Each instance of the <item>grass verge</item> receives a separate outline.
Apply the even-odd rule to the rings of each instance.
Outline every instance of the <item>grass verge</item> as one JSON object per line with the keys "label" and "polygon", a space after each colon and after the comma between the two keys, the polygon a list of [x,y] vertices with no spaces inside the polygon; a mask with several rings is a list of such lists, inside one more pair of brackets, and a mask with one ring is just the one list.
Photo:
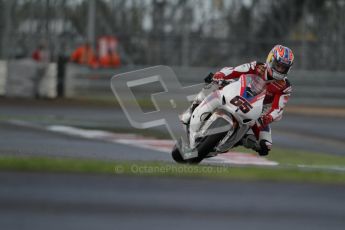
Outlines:
{"label": "grass verge", "polygon": [[20,157],[0,156],[0,171],[40,172],[94,173],[121,175],[146,176],[181,177],[206,178],[232,180],[251,180],[278,181],[328,183],[345,184],[345,172],[321,170],[310,170],[288,167],[229,167],[202,165],[195,166],[172,164],[174,163],[150,162],[128,162],[110,161],[88,160],[81,160],[61,158]]}
{"label": "grass verge", "polygon": [[[274,147],[270,154],[266,158],[269,160],[275,161],[284,166],[308,165],[311,166],[336,166],[345,167],[345,156],[336,155],[323,153],[318,153],[299,150],[286,149],[282,148]],[[251,150],[247,149],[243,147],[239,147],[232,150],[240,152],[258,154]]]}

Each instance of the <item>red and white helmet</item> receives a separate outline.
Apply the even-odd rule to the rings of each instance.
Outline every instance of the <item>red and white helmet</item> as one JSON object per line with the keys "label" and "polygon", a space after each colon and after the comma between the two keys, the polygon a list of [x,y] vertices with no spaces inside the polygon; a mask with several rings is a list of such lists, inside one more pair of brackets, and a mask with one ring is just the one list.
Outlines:
{"label": "red and white helmet", "polygon": [[267,65],[270,69],[272,73],[272,77],[277,80],[281,80],[287,77],[287,75],[289,72],[293,63],[294,59],[294,55],[291,49],[287,47],[280,45],[275,45],[271,51],[270,51],[266,60]]}

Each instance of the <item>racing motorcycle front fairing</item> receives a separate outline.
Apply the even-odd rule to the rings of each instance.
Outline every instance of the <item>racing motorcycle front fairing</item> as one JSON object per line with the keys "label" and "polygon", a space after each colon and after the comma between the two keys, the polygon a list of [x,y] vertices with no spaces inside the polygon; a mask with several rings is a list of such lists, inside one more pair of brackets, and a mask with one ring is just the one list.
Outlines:
{"label": "racing motorcycle front fairing", "polygon": [[[255,75],[242,75],[238,80],[231,83],[220,90],[215,91],[206,97],[198,107],[193,112],[189,128],[189,149],[197,149],[205,137],[217,134],[222,133],[221,138],[212,149],[213,152],[225,152],[234,146],[255,123],[255,121],[259,118],[262,111],[263,100],[265,95],[264,82],[260,81],[259,77]],[[245,95],[250,92],[250,96]]]}

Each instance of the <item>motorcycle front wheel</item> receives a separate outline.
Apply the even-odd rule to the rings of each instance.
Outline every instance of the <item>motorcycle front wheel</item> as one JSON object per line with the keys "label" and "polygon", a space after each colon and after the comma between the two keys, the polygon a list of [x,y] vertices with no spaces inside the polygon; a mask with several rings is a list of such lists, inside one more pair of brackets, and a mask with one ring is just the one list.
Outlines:
{"label": "motorcycle front wheel", "polygon": [[186,164],[197,164],[201,162],[203,158],[198,157],[190,159],[185,160],[182,156],[179,150],[179,149],[176,144],[175,145],[172,151],[172,157],[177,163]]}
{"label": "motorcycle front wheel", "polygon": [[206,157],[208,153],[212,151],[219,141],[223,139],[227,133],[228,132],[221,132],[223,133],[219,133],[207,136],[205,138],[202,142],[197,148],[199,155],[198,157],[185,160],[182,156],[177,145],[175,145],[172,151],[172,157],[177,163],[186,164],[198,164]]}

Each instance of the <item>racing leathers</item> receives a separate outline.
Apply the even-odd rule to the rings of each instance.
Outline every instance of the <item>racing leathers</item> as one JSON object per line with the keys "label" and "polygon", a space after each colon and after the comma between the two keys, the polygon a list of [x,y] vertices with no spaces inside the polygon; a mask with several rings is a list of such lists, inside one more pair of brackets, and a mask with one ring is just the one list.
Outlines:
{"label": "racing leathers", "polygon": [[[276,80],[271,77],[272,75],[269,69],[265,63],[260,63],[253,61],[255,62],[248,63],[235,67],[226,67],[215,73],[212,78],[213,82],[228,82],[239,77],[244,74],[255,74],[263,78],[266,82],[266,95],[264,99],[264,108],[260,117],[252,128],[253,134],[248,133],[242,140],[240,144],[248,148],[252,148],[261,155],[267,155],[271,148],[272,144],[271,130],[269,124],[282,118],[283,110],[289,98],[291,91],[291,87],[290,82],[286,78],[282,80]],[[181,118],[182,122],[187,123],[189,122],[190,116],[193,111],[208,94],[214,90],[218,89],[216,86],[205,85],[203,90],[198,95],[189,110],[184,113]]]}

